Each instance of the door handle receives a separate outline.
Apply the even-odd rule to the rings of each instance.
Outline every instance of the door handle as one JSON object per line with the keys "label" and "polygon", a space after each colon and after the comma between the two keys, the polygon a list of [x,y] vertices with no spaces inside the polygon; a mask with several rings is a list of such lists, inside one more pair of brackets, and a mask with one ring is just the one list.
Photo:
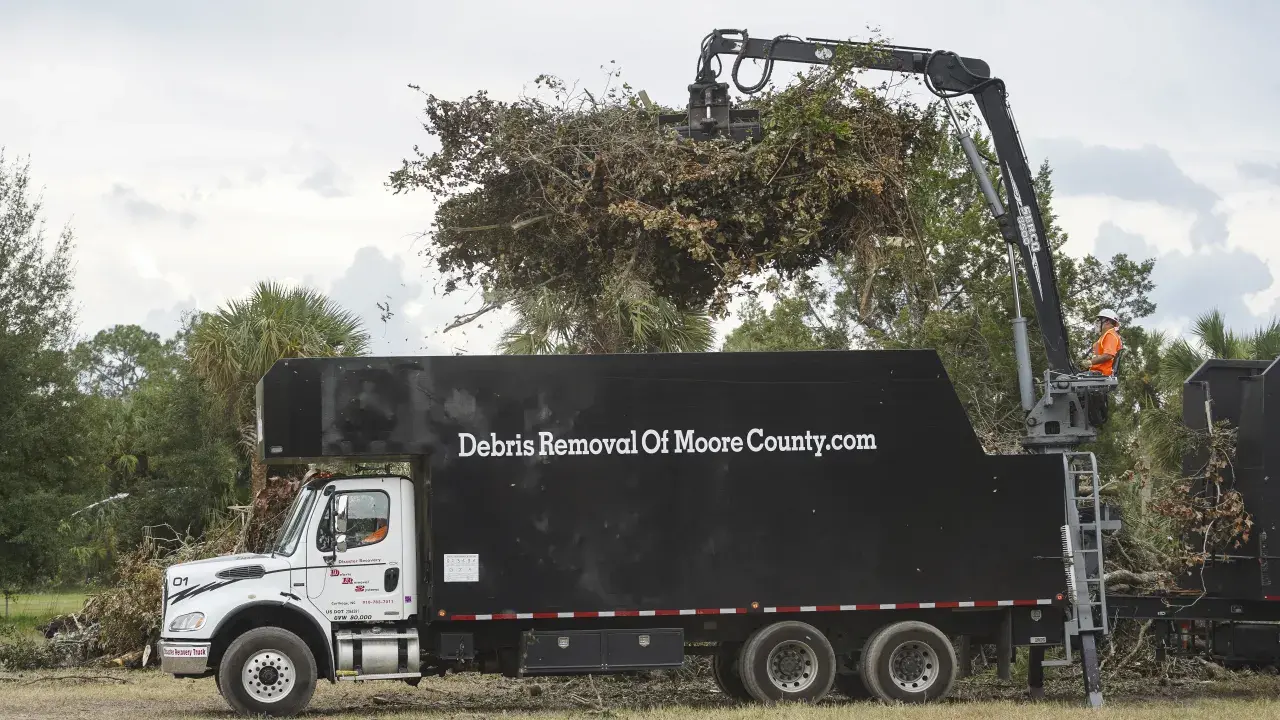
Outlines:
{"label": "door handle", "polygon": [[395,590],[398,584],[399,568],[388,568],[384,574],[384,592],[391,592]]}

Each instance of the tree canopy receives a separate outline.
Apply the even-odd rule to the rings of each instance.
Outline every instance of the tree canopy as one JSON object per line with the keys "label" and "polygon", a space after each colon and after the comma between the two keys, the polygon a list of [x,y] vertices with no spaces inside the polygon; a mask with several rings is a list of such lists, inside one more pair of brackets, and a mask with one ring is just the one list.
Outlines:
{"label": "tree canopy", "polygon": [[256,455],[257,432],[253,419],[256,384],[279,359],[294,357],[356,356],[367,352],[370,336],[358,317],[311,288],[289,286],[265,281],[257,284],[248,297],[232,299],[214,313],[201,316],[193,326],[188,344],[188,352],[194,371],[213,397],[217,398],[239,431],[243,449],[251,457],[253,466],[252,491],[256,496],[266,478],[266,470]]}
{"label": "tree canopy", "polygon": [[32,194],[28,164],[8,163],[0,151],[0,591],[12,592],[51,578],[56,573],[60,549],[54,538],[60,521],[91,490],[94,476],[81,465],[86,450],[84,405],[69,358],[75,315],[71,300],[73,277],[71,269],[72,232],[68,226],[50,241],[45,232],[42,202]]}

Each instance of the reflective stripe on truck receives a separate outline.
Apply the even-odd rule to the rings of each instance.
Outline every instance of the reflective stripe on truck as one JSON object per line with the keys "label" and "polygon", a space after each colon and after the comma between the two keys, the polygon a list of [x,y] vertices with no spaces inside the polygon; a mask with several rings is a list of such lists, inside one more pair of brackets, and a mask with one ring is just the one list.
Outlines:
{"label": "reflective stripe on truck", "polygon": [[634,617],[747,614],[753,612],[778,613],[859,611],[874,610],[947,609],[1052,605],[1055,601],[1050,599],[1026,600],[960,601],[871,604],[797,606],[771,606],[760,608],[723,608],[668,610],[628,610],[467,614],[448,615],[447,619],[454,621],[515,620],[538,619]]}

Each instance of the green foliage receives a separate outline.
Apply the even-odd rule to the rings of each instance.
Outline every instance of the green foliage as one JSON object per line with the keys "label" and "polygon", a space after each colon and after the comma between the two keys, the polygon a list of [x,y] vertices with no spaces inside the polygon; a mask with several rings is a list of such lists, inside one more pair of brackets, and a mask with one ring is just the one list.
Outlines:
{"label": "green foliage", "polygon": [[260,282],[248,297],[229,301],[215,313],[203,315],[196,319],[187,342],[187,354],[202,389],[222,410],[227,421],[235,426],[241,453],[250,466],[250,496],[257,496],[265,487],[268,472],[256,452],[257,431],[254,419],[254,404],[256,384],[279,359],[295,357],[359,356],[367,351],[370,337],[359,318],[312,288],[288,287],[272,282]]}
{"label": "green foliage", "polygon": [[[803,349],[823,347],[934,348],[939,354],[980,438],[990,451],[1016,452],[1022,428],[1011,322],[1015,307],[1007,257],[1007,246],[989,212],[955,132],[941,104],[926,106],[918,119],[913,149],[896,180],[905,199],[898,233],[876,235],[838,255],[820,271],[793,284],[766,318],[758,304],[747,303],[740,327],[728,337],[725,349]],[[1089,256],[1078,260],[1060,251],[1067,238],[1053,213],[1051,172],[1046,164],[1036,173],[1035,184],[1055,262],[1073,346],[1082,353],[1093,340],[1092,315],[1103,305],[1116,307],[1128,321],[1153,311],[1149,298],[1152,261],[1134,262],[1121,255],[1104,261]],[[1023,312],[1028,318],[1034,374],[1040,378],[1046,365],[1026,280],[1019,276]],[[965,132],[974,136],[980,151],[990,156],[989,141],[980,133],[967,105],[956,108]],[[1140,327],[1125,325],[1126,341]]]}
{"label": "green foliage", "polygon": [[55,659],[50,646],[43,638],[33,633],[24,631],[20,625],[0,619],[0,669],[11,671],[31,670],[51,667],[55,665]]}
{"label": "green foliage", "polygon": [[518,319],[504,334],[498,345],[503,354],[591,354],[645,352],[701,352],[709,349],[713,339],[711,320],[705,313],[679,309],[668,299],[656,296],[646,287],[637,282],[625,287],[611,290],[601,299],[593,298],[582,301],[546,289],[519,295],[512,305]]}
{"label": "green foliage", "polygon": [[1280,321],[1274,320],[1262,327],[1246,332],[1229,329],[1219,310],[1212,309],[1195,318],[1190,331],[1191,339],[1179,337],[1171,341],[1160,333],[1146,333],[1134,328],[1123,332],[1126,348],[1121,377],[1122,396],[1127,402],[1120,407],[1121,424],[1126,424],[1130,431],[1125,446],[1116,449],[1116,454],[1128,453],[1135,472],[1151,483],[1181,482],[1182,460],[1189,446],[1185,428],[1181,424],[1182,386],[1186,379],[1208,359],[1242,359],[1271,361],[1280,356]]}
{"label": "green foliage", "polygon": [[167,343],[161,341],[160,336],[135,325],[117,325],[98,332],[92,339],[79,343],[72,354],[72,360],[80,374],[81,385],[86,393],[109,397],[121,397],[128,394],[152,373],[172,370],[173,345],[177,338]]}
{"label": "green foliage", "polygon": [[309,288],[288,287],[272,282],[259,282],[248,298],[233,299],[215,313],[202,316],[195,322],[188,344],[188,353],[196,373],[207,384],[212,396],[222,399],[231,419],[241,427],[251,426],[255,388],[258,381],[279,359],[293,357],[356,356],[368,351],[369,336],[358,317],[335,304],[324,295]]}
{"label": "green foliage", "polygon": [[1173,391],[1180,390],[1182,383],[1208,358],[1231,359],[1273,360],[1280,356],[1280,320],[1273,319],[1268,325],[1243,333],[1228,328],[1222,314],[1215,308],[1197,317],[1191,328],[1192,339],[1178,338],[1165,349],[1160,371],[1160,381],[1166,390]]}
{"label": "green foliage", "polygon": [[76,511],[61,525],[68,543],[90,576],[108,573],[116,557],[149,536],[170,537],[201,533],[209,515],[233,501],[237,468],[233,428],[214,399],[205,391],[185,352],[193,318],[187,318],[182,329],[166,342],[137,326],[115,326],[78,345],[75,354],[81,361],[82,384],[93,392],[85,403],[97,467],[105,482],[100,501]]}
{"label": "green foliage", "polygon": [[40,199],[31,197],[28,165],[8,164],[0,154],[0,442],[0,591],[9,593],[54,580],[66,556],[54,539],[59,520],[93,489],[94,474],[86,471],[83,462],[86,430],[83,399],[76,385],[76,375],[68,358],[74,316],[71,306],[72,273],[70,267],[72,232],[66,228],[52,241],[45,236]]}
{"label": "green foliage", "polygon": [[545,289],[573,298],[602,297],[619,278],[639,281],[679,308],[722,312],[731,293],[762,271],[790,276],[896,228],[903,218],[898,178],[917,138],[918,109],[860,87],[849,62],[838,62],[829,68],[815,68],[800,84],[750,100],[770,118],[766,140],[751,147],[726,140],[700,143],[678,141],[672,132],[657,128],[658,109],[645,106],[626,84],[610,86],[602,95],[572,91],[556,78],[538,77],[537,86],[551,97],[525,97],[511,103],[495,101],[482,91],[456,102],[426,94],[424,129],[440,143],[435,153],[419,150],[389,177],[395,192],[424,189],[440,199],[429,250],[453,287],[460,281],[521,296]]}
{"label": "green foliage", "polygon": [[772,308],[767,311],[757,299],[749,297],[739,314],[740,324],[727,335],[721,349],[726,352],[749,351],[795,351],[837,349],[848,349],[848,338],[841,328],[827,326],[823,317],[814,305],[815,299],[822,294],[822,289],[811,283],[801,283],[794,289],[779,294]]}

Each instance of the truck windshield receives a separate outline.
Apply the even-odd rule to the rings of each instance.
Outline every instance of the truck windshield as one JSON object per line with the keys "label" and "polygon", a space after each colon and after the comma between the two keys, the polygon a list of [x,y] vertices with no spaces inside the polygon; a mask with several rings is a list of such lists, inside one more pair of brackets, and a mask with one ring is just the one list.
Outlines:
{"label": "truck windshield", "polygon": [[285,555],[292,555],[298,543],[299,538],[303,535],[303,529],[314,505],[319,492],[314,485],[303,486],[295,500],[288,519],[283,528],[273,552]]}

